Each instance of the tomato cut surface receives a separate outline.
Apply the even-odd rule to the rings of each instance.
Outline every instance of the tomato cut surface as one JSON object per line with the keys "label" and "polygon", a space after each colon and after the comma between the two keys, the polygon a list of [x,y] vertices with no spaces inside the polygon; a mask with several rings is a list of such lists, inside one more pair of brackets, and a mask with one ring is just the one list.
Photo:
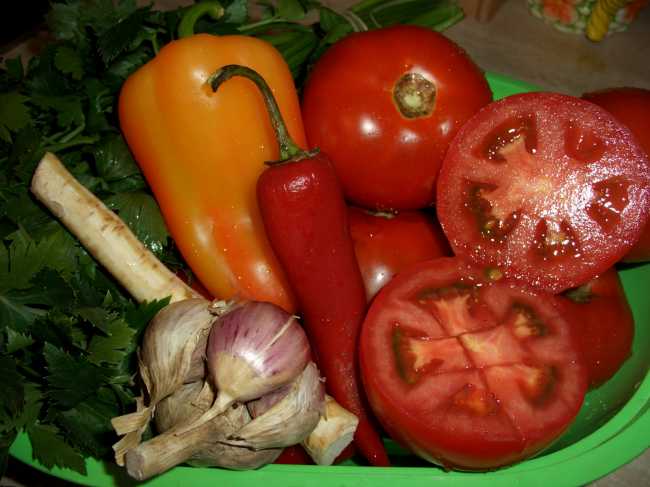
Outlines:
{"label": "tomato cut surface", "polygon": [[500,266],[506,275],[547,291],[557,292],[582,284],[610,267],[628,251],[638,239],[650,212],[650,168],[647,157],[629,130],[603,109],[578,98],[552,93],[530,93],[508,97],[485,107],[464,126],[449,148],[438,179],[437,206],[438,217],[455,253],[479,264]]}
{"label": "tomato cut surface", "polygon": [[587,388],[587,375],[568,324],[557,310],[557,298],[550,294],[515,286],[510,282],[488,280],[481,269],[456,258],[443,257],[415,265],[397,275],[377,295],[370,308],[363,326],[360,341],[360,355],[362,375],[368,398],[376,415],[390,436],[427,460],[452,468],[475,470],[490,469],[514,463],[540,451],[564,431],[579,411]]}
{"label": "tomato cut surface", "polygon": [[[650,90],[641,88],[629,87],[618,87],[587,93],[581,97],[604,108],[632,131],[643,149],[650,157],[650,129],[647,124],[650,117]],[[623,258],[623,262],[641,262],[650,261],[650,222],[647,222],[641,237],[634,246]]]}

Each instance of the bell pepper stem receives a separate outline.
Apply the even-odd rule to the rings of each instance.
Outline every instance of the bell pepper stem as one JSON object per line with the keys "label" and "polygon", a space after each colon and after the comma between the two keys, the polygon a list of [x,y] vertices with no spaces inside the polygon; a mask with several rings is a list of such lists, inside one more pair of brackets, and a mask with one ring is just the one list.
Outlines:
{"label": "bell pepper stem", "polygon": [[223,16],[225,11],[221,4],[217,1],[211,0],[206,0],[189,7],[182,17],[178,27],[178,37],[183,38],[192,36],[195,32],[195,23],[202,17],[208,15],[214,20],[218,20]]}
{"label": "bell pepper stem", "polygon": [[216,92],[220,85],[235,76],[241,76],[253,81],[260,91],[262,93],[279,146],[280,154],[280,160],[267,162],[270,166],[290,159],[293,160],[311,157],[316,153],[313,151],[304,151],[295,143],[289,134],[285,123],[276,100],[269,86],[261,75],[252,69],[241,65],[232,64],[224,66],[218,70],[209,77],[208,82],[214,92]]}

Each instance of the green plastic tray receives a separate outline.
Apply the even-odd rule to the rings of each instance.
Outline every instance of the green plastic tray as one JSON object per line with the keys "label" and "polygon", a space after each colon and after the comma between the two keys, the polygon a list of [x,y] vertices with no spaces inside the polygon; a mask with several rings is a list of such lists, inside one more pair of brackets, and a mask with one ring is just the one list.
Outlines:
{"label": "green plastic tray", "polygon": [[[147,482],[146,486],[246,486],[255,487],[328,486],[381,487],[450,485],[465,486],[575,486],[584,485],[613,471],[632,460],[650,447],[650,380],[648,373],[650,362],[650,263],[620,269],[624,286],[632,307],[636,324],[633,355],[610,381],[588,394],[583,407],[571,428],[549,449],[539,456],[511,467],[487,473],[448,472],[418,460],[389,443],[387,448],[394,453],[396,466],[385,468],[358,466],[351,462],[331,467],[284,465],[269,465],[255,471],[230,471],[213,468],[177,467]],[[86,460],[87,477],[66,469],[55,468],[48,470],[33,459],[31,445],[26,434],[21,433],[10,449],[10,454],[17,459],[53,476],[81,484],[103,487],[137,485],[123,470],[110,461],[102,462],[91,459]],[[496,99],[523,91],[533,91],[534,87],[499,75],[487,74]]]}

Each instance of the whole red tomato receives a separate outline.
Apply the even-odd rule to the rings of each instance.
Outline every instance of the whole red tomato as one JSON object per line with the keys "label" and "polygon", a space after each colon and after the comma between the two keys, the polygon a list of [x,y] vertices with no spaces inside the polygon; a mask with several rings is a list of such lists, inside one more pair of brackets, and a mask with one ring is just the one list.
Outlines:
{"label": "whole red tomato", "polygon": [[631,354],[634,335],[634,319],[617,271],[613,266],[601,275],[585,284],[562,295],[561,304],[564,317],[571,323],[574,336],[581,350],[584,364],[587,368],[590,387],[597,387],[612,377],[619,369]]}
{"label": "whole red tomato", "polygon": [[359,206],[383,210],[418,209],[432,204],[435,198],[435,183],[441,163],[450,141],[464,122],[480,108],[491,101],[492,94],[483,73],[460,47],[439,33],[418,26],[395,26],[350,35],[332,46],[317,62],[305,84],[302,102],[304,123],[309,145],[320,148],[330,156],[340,177],[346,197]]}
{"label": "whole red tomato", "polygon": [[[583,98],[604,108],[608,111],[631,130],[640,144],[650,157],[650,128],[647,124],[650,120],[650,90],[631,87],[619,87],[584,94]],[[622,260],[626,262],[638,262],[650,260],[650,223],[647,223],[639,241]]]}
{"label": "whole red tomato", "polygon": [[358,263],[363,277],[367,295],[369,300],[400,270],[417,262],[439,257],[452,255],[448,242],[435,216],[418,210],[406,211],[395,213],[378,213],[350,206],[348,210],[350,232],[354,245]]}

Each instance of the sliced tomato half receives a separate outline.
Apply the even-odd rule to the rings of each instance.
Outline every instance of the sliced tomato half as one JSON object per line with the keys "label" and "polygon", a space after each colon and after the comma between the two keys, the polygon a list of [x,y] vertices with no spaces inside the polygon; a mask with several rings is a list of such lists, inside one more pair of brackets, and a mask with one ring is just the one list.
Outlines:
{"label": "sliced tomato half", "polygon": [[443,257],[418,264],[396,275],[377,295],[370,308],[363,326],[360,342],[361,371],[368,398],[376,415],[391,437],[427,460],[452,468],[472,470],[487,470],[514,463],[540,451],[565,431],[580,409],[587,389],[587,373],[579,358],[579,352],[568,324],[556,309],[556,296],[515,286],[504,281],[491,281],[481,269],[456,258]]}
{"label": "sliced tomato half", "polygon": [[638,239],[650,212],[650,162],[631,132],[602,108],[574,97],[549,93],[529,93],[508,97],[486,107],[464,125],[447,152],[438,181],[437,204],[438,217],[456,255],[464,256],[479,264],[500,266],[505,274],[538,288],[556,293],[582,284],[610,267],[629,251]]}

